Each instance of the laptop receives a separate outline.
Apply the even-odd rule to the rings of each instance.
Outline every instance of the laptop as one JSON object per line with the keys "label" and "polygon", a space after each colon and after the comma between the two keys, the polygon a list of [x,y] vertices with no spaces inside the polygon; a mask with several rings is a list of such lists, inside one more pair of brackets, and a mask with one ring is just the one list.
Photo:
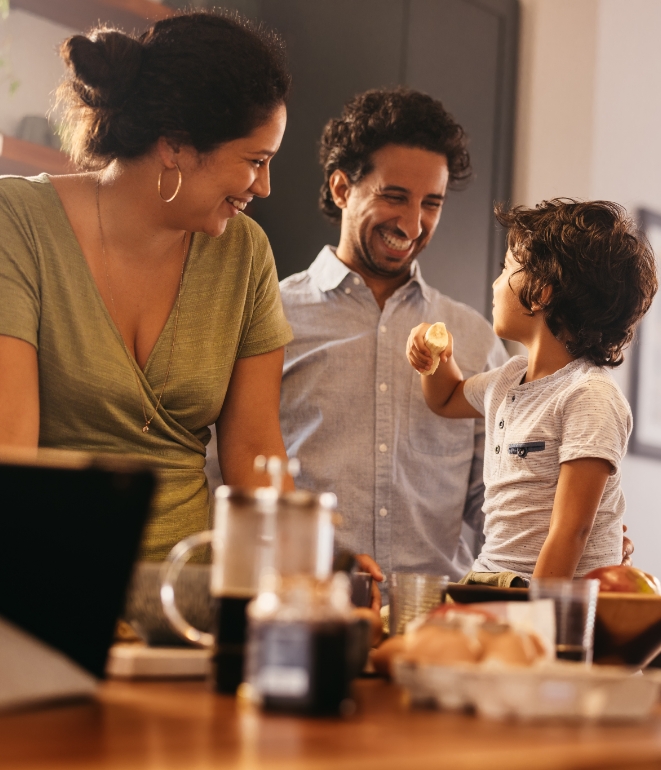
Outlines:
{"label": "laptop", "polygon": [[106,658],[113,639],[116,620],[120,616],[156,482],[154,473],[147,468],[119,461],[80,454],[40,451],[33,460],[25,452],[0,452],[0,541],[3,550],[0,559],[0,708],[88,694],[104,674]]}

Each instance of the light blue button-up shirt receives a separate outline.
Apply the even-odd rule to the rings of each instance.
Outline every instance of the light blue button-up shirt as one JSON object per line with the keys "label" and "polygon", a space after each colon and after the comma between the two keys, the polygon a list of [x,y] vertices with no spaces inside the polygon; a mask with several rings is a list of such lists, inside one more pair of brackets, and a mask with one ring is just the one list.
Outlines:
{"label": "light blue button-up shirt", "polygon": [[508,356],[486,320],[476,311],[441,294],[423,281],[418,264],[413,263],[410,280],[392,295],[381,310],[362,278],[339,260],[329,246],[323,249],[308,270],[280,282],[285,313],[294,331],[294,340],[286,347],[280,415],[284,440],[289,456],[300,458],[302,471],[296,486],[318,492],[334,491],[343,520],[335,535],[338,547],[372,555],[386,573],[398,570],[447,574],[455,581],[470,568],[473,558],[461,535],[463,521],[481,532],[483,492],[482,473],[484,437],[483,420],[448,420],[432,413],[423,400],[419,377],[405,358],[405,344],[411,329],[421,322],[444,321],[453,335],[456,359],[465,377],[502,364]]}

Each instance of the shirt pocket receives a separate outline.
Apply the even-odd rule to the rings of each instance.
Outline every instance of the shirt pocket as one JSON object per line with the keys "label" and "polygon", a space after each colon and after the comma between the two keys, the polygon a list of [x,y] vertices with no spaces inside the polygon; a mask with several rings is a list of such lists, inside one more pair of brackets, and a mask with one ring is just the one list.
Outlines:
{"label": "shirt pocket", "polygon": [[474,419],[448,419],[435,414],[426,404],[420,385],[419,376],[415,374],[415,379],[412,383],[409,404],[409,417],[408,422],[409,442],[412,449],[425,454],[439,456],[448,456],[463,453],[472,456],[474,449]]}
{"label": "shirt pocket", "polygon": [[559,472],[559,440],[549,435],[538,435],[532,434],[527,436],[519,436],[504,443],[503,450],[506,454],[507,462],[510,472],[520,479],[534,479],[552,484],[557,483]]}

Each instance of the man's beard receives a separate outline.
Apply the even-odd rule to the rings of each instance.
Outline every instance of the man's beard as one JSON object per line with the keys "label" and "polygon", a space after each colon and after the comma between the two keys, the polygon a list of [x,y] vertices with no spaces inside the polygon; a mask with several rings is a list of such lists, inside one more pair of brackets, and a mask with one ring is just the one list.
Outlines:
{"label": "man's beard", "polygon": [[361,233],[359,244],[354,245],[354,255],[358,262],[370,273],[376,276],[386,278],[396,278],[410,272],[411,265],[419,252],[419,249],[415,249],[409,258],[404,262],[390,268],[381,266],[374,260],[365,237]]}

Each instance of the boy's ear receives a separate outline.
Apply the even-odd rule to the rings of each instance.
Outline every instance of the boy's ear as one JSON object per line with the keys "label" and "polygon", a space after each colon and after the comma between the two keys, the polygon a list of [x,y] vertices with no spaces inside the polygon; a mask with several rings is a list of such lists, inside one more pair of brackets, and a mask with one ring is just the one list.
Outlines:
{"label": "boy's ear", "polygon": [[537,311],[541,310],[547,306],[552,296],[552,285],[545,285],[542,290],[539,303],[533,303],[532,310]]}

